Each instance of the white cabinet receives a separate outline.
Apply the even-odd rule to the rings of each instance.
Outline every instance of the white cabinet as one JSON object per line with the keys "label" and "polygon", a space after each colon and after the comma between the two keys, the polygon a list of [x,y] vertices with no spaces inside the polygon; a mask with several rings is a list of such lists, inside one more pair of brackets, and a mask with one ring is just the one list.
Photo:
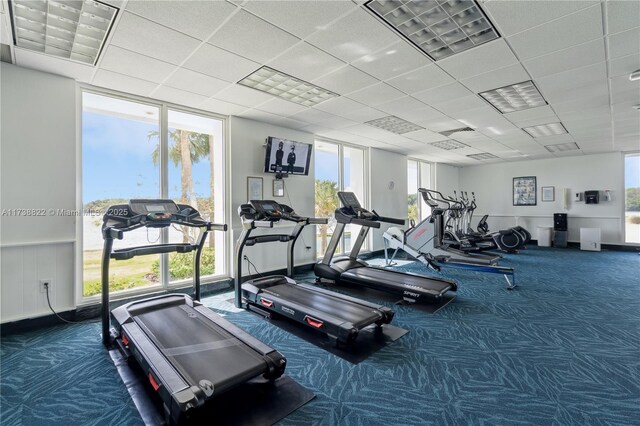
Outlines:
{"label": "white cabinet", "polygon": [[601,228],[580,228],[580,250],[597,251],[601,250]]}

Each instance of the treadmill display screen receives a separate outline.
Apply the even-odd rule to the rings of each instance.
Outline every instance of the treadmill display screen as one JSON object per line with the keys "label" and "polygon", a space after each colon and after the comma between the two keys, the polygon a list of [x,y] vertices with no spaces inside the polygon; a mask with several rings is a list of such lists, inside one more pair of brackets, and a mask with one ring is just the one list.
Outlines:
{"label": "treadmill display screen", "polygon": [[277,217],[281,216],[282,212],[280,206],[276,201],[268,200],[251,200],[250,202],[257,212],[266,216],[271,217],[275,216]]}
{"label": "treadmill display screen", "polygon": [[165,212],[166,210],[164,205],[146,205],[146,210],[150,213],[161,212]]}
{"label": "treadmill display screen", "polygon": [[341,203],[346,207],[356,208],[360,208],[361,207],[359,202],[356,196],[353,192],[340,192],[338,193]]}

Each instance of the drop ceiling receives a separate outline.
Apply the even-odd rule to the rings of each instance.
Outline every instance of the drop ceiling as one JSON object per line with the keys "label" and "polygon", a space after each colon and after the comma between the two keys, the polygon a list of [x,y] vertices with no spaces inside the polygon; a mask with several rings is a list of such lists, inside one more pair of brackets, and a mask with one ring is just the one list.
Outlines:
{"label": "drop ceiling", "polygon": [[[604,1],[488,0],[476,2],[502,37],[435,62],[367,9],[364,1],[284,1],[246,0],[201,2],[101,0],[120,9],[96,66],[76,63],[13,46],[14,64],[67,76],[87,84],[164,100],[213,112],[265,121],[342,141],[384,149],[437,162],[464,165],[566,156],[565,152],[552,152],[545,146],[578,146],[570,155],[640,150],[640,113],[632,107],[640,102],[640,81],[630,82],[627,75],[640,68],[640,1]],[[263,65],[340,95],[308,108],[237,84]],[[531,80],[548,105],[502,114],[478,94]],[[392,115],[415,125],[416,130],[399,134],[365,124]],[[566,134],[535,137],[521,129],[562,122]],[[3,45],[12,43],[8,0],[2,0],[0,33]],[[465,148],[446,150],[432,144],[449,139],[463,143]],[[444,137],[439,132],[468,126],[475,130]]]}

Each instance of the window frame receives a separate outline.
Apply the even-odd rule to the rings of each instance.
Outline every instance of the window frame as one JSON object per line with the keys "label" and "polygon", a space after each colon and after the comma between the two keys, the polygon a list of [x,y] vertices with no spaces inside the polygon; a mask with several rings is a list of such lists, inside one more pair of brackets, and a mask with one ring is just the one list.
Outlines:
{"label": "window frame", "polygon": [[[169,189],[168,155],[169,141],[168,129],[169,131],[168,114],[169,110],[222,121],[222,146],[221,175],[224,181],[222,185],[224,206],[223,211],[225,224],[230,222],[231,204],[230,177],[227,172],[230,170],[228,141],[229,129],[229,121],[228,116],[151,98],[85,84],[78,83],[76,93],[76,207],[78,212],[83,210],[83,165],[82,161],[83,151],[82,123],[83,107],[83,94],[87,93],[119,99],[125,101],[134,102],[159,108],[160,150],[160,198],[167,198]],[[110,294],[111,300],[119,300],[160,291],[164,292],[187,287],[193,283],[191,279],[178,280],[171,282],[168,273],[168,254],[160,254],[160,265],[163,277],[162,282],[158,285],[123,290]],[[84,280],[83,255],[84,241],[82,220],[76,220],[75,264],[74,275],[76,299],[76,306],[90,305],[100,301],[100,294],[89,296],[83,296],[83,284]],[[202,285],[229,280],[231,276],[232,266],[232,231],[224,232],[224,273],[201,278]],[[215,237],[210,233],[209,238]]]}
{"label": "window frame", "polygon": [[626,209],[626,160],[627,156],[636,156],[640,157],[640,151],[623,151],[622,154],[622,177],[621,192],[622,196],[620,201],[622,229],[621,240],[621,244],[626,246],[639,247],[640,243],[631,242],[627,242],[626,236],[627,232]]}
{"label": "window frame", "polygon": [[[314,150],[318,142],[338,146],[338,191],[344,191],[344,148],[356,149],[362,151],[363,155],[363,193],[360,200],[362,205],[366,208],[368,208],[369,202],[369,171],[370,167],[369,160],[369,149],[370,148],[353,144],[322,137],[315,137],[314,142]],[[371,242],[371,234],[370,232],[362,248],[362,253],[370,252]],[[344,237],[340,244],[341,254],[347,254],[350,250],[345,251],[345,243]],[[317,258],[318,260],[322,259],[323,255]],[[315,169],[315,156],[314,158],[314,171]]]}
{"label": "window frame", "polygon": [[[417,163],[417,188],[421,188],[423,186],[421,184],[423,176],[422,175],[422,165],[424,164],[429,166],[429,177],[430,187],[426,189],[432,189],[434,180],[434,163],[429,161],[413,157],[407,157],[407,174],[410,160]],[[423,207],[425,203],[422,200],[422,198],[417,191],[416,195],[417,199],[418,217],[418,223],[425,219],[429,215],[423,215]]]}

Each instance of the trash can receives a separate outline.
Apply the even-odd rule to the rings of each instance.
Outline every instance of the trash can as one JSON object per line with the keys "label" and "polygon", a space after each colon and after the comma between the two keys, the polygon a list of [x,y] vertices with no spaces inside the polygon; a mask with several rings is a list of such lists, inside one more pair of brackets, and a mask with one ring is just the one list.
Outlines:
{"label": "trash can", "polygon": [[552,231],[553,227],[537,227],[537,246],[550,247],[551,245]]}

